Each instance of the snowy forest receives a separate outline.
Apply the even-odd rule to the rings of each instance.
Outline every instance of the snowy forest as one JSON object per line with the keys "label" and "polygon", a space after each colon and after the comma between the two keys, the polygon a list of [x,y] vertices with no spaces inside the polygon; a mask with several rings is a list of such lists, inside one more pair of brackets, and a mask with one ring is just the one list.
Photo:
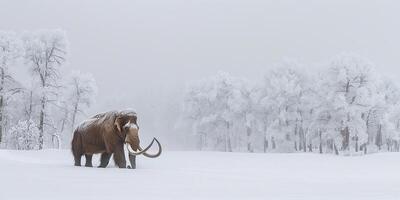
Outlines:
{"label": "snowy forest", "polygon": [[264,77],[263,81],[255,83],[251,80],[232,76],[227,73],[221,72],[214,76],[193,83],[187,88],[185,96],[181,123],[190,133],[188,137],[193,137],[198,150],[208,150],[250,152],[311,152],[341,154],[364,154],[381,151],[399,151],[400,122],[399,87],[392,81],[378,73],[373,63],[366,59],[357,55],[347,54],[341,54],[314,71],[296,62],[284,62],[273,69],[269,70]]}
{"label": "snowy forest", "polygon": [[[69,147],[71,133],[78,119],[93,102],[97,92],[96,82],[91,74],[78,71],[69,71],[63,67],[68,63],[68,41],[65,32],[61,30],[40,30],[36,31],[18,33],[9,31],[0,31],[0,38],[0,147],[9,149],[28,150],[48,148],[54,148]],[[24,84],[15,77],[24,77]]]}
{"label": "snowy forest", "polygon": [[[190,149],[235,152],[310,152],[340,154],[364,154],[382,151],[400,151],[400,90],[396,83],[380,74],[372,62],[360,56],[351,54],[341,54],[326,64],[316,67],[319,70],[304,70],[312,67],[289,61],[282,63],[266,72],[264,78],[259,82],[221,72],[214,76],[190,83],[183,95],[183,99],[176,99],[177,104],[182,104],[182,109],[175,124],[174,133],[169,134],[176,143],[191,141]],[[0,148],[30,150],[48,148],[68,148],[72,132],[79,120],[88,116],[85,112],[94,102],[97,92],[96,81],[90,73],[68,70],[68,43],[66,35],[62,30],[41,30],[29,32],[0,32]],[[24,70],[28,75],[23,83],[17,79]]]}

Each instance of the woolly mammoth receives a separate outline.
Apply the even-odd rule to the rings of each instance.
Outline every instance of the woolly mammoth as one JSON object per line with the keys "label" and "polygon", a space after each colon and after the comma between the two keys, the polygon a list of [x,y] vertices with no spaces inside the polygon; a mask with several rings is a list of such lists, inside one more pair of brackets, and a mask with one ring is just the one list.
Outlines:
{"label": "woolly mammoth", "polygon": [[[113,111],[109,112],[98,114],[80,124],[74,132],[72,143],[72,151],[75,162],[75,166],[81,166],[81,157],[85,154],[86,162],[85,166],[92,167],[92,158],[93,154],[101,154],[100,165],[99,167],[105,168],[107,166],[112,155],[117,166],[121,168],[127,167],[124,149],[124,145],[129,153],[129,160],[132,168],[136,168],[136,155],[143,155],[152,158],[158,157],[162,153],[161,145],[155,137],[152,141],[145,149],[141,148],[139,144],[140,142],[138,133],[139,129],[137,122],[137,116],[135,112],[129,111],[120,111],[122,112]],[[155,154],[150,154],[146,152],[152,145],[156,141],[159,151]]]}

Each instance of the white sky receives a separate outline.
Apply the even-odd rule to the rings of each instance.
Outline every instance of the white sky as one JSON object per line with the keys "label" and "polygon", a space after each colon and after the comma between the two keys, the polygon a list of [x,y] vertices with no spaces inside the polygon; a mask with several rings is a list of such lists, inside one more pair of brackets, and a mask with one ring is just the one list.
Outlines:
{"label": "white sky", "polygon": [[368,58],[378,65],[378,69],[384,73],[395,78],[400,76],[400,5],[399,1],[335,0],[326,1],[314,0],[291,1],[285,0],[276,1],[234,0],[142,0],[112,0],[68,0],[63,1],[47,0],[24,1],[20,0],[0,0],[0,29],[16,31],[55,28],[60,28],[66,31],[70,44],[69,62],[67,68],[90,72],[95,76],[99,87],[98,104],[90,112],[128,107],[136,109],[148,123],[157,117],[156,113],[169,106],[175,110],[173,102],[180,100],[169,98],[181,94],[185,82],[211,75],[220,70],[251,79],[259,79],[271,65],[286,58],[296,59],[308,64],[323,62],[342,52],[353,52]]}

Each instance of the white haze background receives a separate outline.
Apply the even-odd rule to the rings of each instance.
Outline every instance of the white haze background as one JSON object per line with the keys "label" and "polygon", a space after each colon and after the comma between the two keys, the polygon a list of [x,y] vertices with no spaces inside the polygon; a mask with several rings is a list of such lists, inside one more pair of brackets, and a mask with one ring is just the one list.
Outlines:
{"label": "white haze background", "polygon": [[[178,117],[185,87],[188,82],[213,75],[219,71],[225,71],[234,75],[253,80],[261,80],[268,69],[285,59],[298,60],[307,65],[307,70],[312,71],[315,65],[329,60],[334,56],[343,52],[353,52],[374,61],[379,72],[395,79],[400,75],[398,52],[400,52],[400,24],[398,12],[400,5],[397,1],[256,1],[222,1],[216,0],[192,1],[188,0],[154,1],[80,1],[76,0],[64,1],[41,0],[35,1],[8,1],[0,0],[0,29],[17,31],[59,28],[65,30],[69,43],[68,63],[62,67],[66,72],[74,69],[92,73],[97,82],[98,88],[97,103],[90,108],[88,115],[107,110],[128,108],[133,108],[138,112],[143,136],[159,136],[165,140],[174,127]],[[180,144],[174,144],[171,139],[167,148],[178,148]],[[19,81],[30,81],[27,75],[19,77]],[[21,71],[27,70],[21,66],[12,70]]]}

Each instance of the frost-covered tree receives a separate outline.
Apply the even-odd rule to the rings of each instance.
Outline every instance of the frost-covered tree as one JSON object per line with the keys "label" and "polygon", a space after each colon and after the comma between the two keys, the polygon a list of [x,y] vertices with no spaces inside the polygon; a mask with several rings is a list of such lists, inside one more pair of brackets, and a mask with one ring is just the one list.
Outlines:
{"label": "frost-covered tree", "polygon": [[254,123],[256,124],[255,128],[262,141],[262,148],[263,152],[267,152],[268,149],[275,149],[276,145],[275,140],[271,126],[275,119],[277,115],[275,107],[273,92],[271,90],[267,76],[266,75],[264,83],[258,84],[252,89],[250,97],[251,97],[251,104]]}
{"label": "frost-covered tree", "polygon": [[242,134],[237,134],[239,129],[243,130],[246,126],[246,118],[249,107],[249,94],[246,87],[246,84],[243,80],[235,78],[225,73],[221,72],[215,76],[197,83],[189,88],[187,92],[184,104],[185,111],[185,115],[190,119],[197,134],[201,136],[202,140],[202,145],[208,144],[208,146],[213,146],[217,149],[229,151],[240,148],[239,144],[244,135]]}
{"label": "frost-covered tree", "polygon": [[[190,124],[192,124],[191,128],[193,129],[193,133],[200,138],[199,145],[200,150],[207,146],[208,132],[211,130],[205,130],[210,127],[209,125],[213,123],[208,120],[210,117],[212,112],[211,107],[213,99],[210,99],[209,96],[212,90],[211,84],[205,84],[207,82],[199,81],[194,83],[187,88],[183,104],[183,119],[187,121]],[[186,122],[181,124],[187,124]]]}
{"label": "frost-covered tree", "polygon": [[84,112],[84,109],[89,107],[94,101],[95,96],[97,93],[97,87],[96,82],[92,75],[88,73],[83,73],[79,71],[73,71],[70,79],[70,83],[68,84],[69,92],[68,97],[72,106],[71,113],[71,129],[73,129],[75,125],[77,115]]}
{"label": "frost-covered tree", "polygon": [[[394,82],[389,80],[385,80],[379,87],[379,91],[382,95],[380,96],[382,97],[376,106],[374,114],[372,119],[370,120],[372,129],[369,134],[369,140],[370,144],[375,144],[380,150],[384,144],[386,146],[388,151],[399,151],[400,145],[400,101],[399,103],[400,95],[400,89]],[[374,125],[378,128],[373,129]]]}
{"label": "frost-covered tree", "polygon": [[377,91],[377,84],[379,84],[379,80],[376,76],[373,66],[370,62],[357,56],[349,55],[343,55],[336,58],[330,65],[329,72],[328,70],[329,81],[327,90],[329,93],[327,96],[327,100],[333,104],[333,108],[330,113],[342,138],[341,147],[342,150],[349,150],[352,142],[354,143],[355,152],[359,150],[360,144],[365,144],[368,138],[365,119],[368,112],[376,103],[376,100],[379,99],[379,94]]}
{"label": "frost-covered tree", "polygon": [[[89,74],[78,72],[73,72],[71,76],[64,76],[65,73],[61,73],[61,66],[66,62],[67,48],[67,40],[64,32],[60,30],[41,30],[17,34],[13,32],[0,31],[0,149],[7,146],[18,149],[28,149],[32,147],[22,147],[22,130],[33,130],[39,129],[37,140],[38,144],[37,149],[42,149],[45,144],[47,145],[51,143],[55,146],[60,147],[61,138],[69,137],[62,134],[66,125],[68,127],[74,126],[77,116],[85,111],[92,103],[97,90],[93,77]],[[28,71],[32,78],[31,82],[23,81],[19,82],[16,78],[26,77]],[[16,65],[20,69],[13,69]],[[33,138],[33,136],[27,136],[27,138]],[[19,139],[13,138],[18,136]],[[36,125],[32,124],[36,121]],[[12,145],[8,145],[11,141]]]}
{"label": "frost-covered tree", "polygon": [[20,121],[14,126],[9,129],[7,136],[7,147],[12,149],[23,150],[30,150],[37,149],[39,146],[39,136],[40,132],[35,123],[31,120],[23,120],[25,121]]}
{"label": "frost-covered tree", "polygon": [[58,81],[59,83],[59,67],[66,61],[67,47],[67,40],[64,32],[59,30],[43,30],[41,31],[36,31],[31,33],[27,33],[24,38],[24,43],[26,52],[25,56],[26,62],[30,65],[32,73],[38,81],[40,97],[40,110],[38,127],[40,131],[39,140],[39,149],[43,148],[44,128],[47,116],[46,111],[49,102],[54,101],[57,92],[56,89],[59,88]]}
{"label": "frost-covered tree", "polygon": [[2,138],[4,129],[5,119],[5,113],[7,109],[8,102],[12,97],[13,95],[21,90],[21,86],[19,84],[12,76],[9,70],[12,64],[16,63],[16,60],[20,58],[23,53],[22,43],[19,37],[14,32],[10,32],[0,31],[0,143],[2,142]]}
{"label": "frost-covered tree", "polygon": [[400,90],[394,82],[383,80],[375,70],[373,64],[360,56],[344,54],[336,57],[326,66],[322,66],[314,73],[301,71],[305,67],[295,62],[283,62],[278,68],[268,71],[262,83],[253,84],[223,73],[198,82],[187,90],[184,103],[184,118],[189,119],[194,131],[201,139],[201,146],[211,150],[240,151],[252,151],[256,150],[280,152],[303,151],[316,151],[320,153],[333,153],[337,154],[361,151],[367,153],[381,150],[392,151],[400,151],[400,105],[398,101],[400,97]]}
{"label": "frost-covered tree", "polygon": [[264,79],[264,83],[262,86],[263,95],[260,96],[258,102],[258,107],[264,114],[259,117],[264,118],[265,130],[270,129],[266,131],[264,145],[266,149],[269,140],[273,150],[277,147],[276,142],[280,143],[280,151],[302,150],[306,151],[307,134],[310,129],[312,113],[314,95],[313,86],[309,81],[308,77],[298,69],[300,68],[299,64],[294,62],[285,62],[277,68],[269,71]]}

